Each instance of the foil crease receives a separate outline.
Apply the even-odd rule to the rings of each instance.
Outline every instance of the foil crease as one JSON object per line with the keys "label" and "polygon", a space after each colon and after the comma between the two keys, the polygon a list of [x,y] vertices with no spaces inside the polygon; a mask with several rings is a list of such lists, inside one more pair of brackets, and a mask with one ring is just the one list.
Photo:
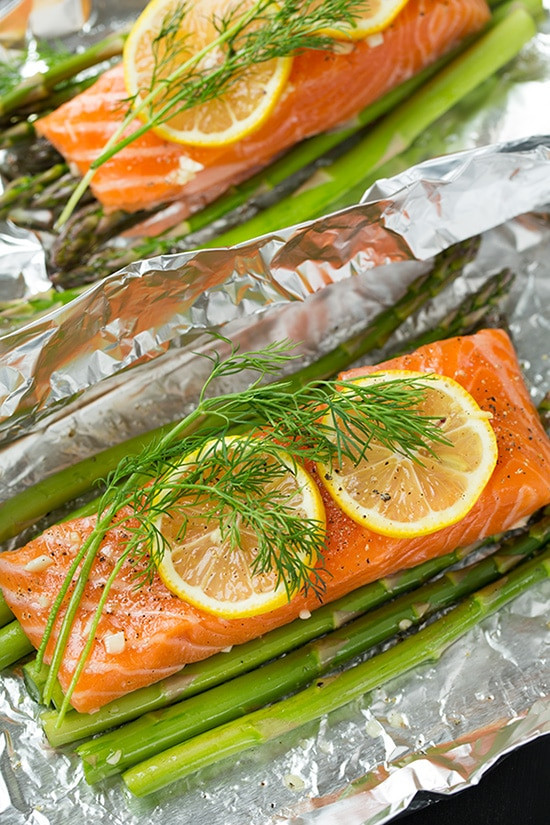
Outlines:
{"label": "foil crease", "polygon": [[[432,256],[456,241],[483,232],[479,257],[449,289],[403,326],[396,337],[400,341],[434,323],[444,312],[506,263],[517,275],[504,309],[534,400],[539,400],[550,387],[550,137],[526,138],[548,130],[548,35],[543,31],[499,85],[485,90],[478,108],[458,109],[440,124],[437,137],[439,150],[472,149],[417,165],[434,150],[427,137],[403,156],[409,169],[374,184],[358,206],[301,227],[292,227],[231,250],[212,250],[138,263],[89,290],[82,298],[34,325],[0,339],[0,503],[45,476],[105,447],[180,416],[193,406],[208,363],[200,356],[213,348],[209,330],[218,330],[242,347],[257,347],[284,336],[301,342],[297,350],[304,362],[333,346],[397,299],[416,276],[430,267]],[[132,798],[116,779],[90,789],[70,747],[54,752],[45,741],[38,720],[39,709],[24,690],[19,672],[3,672],[0,684],[0,818],[3,825],[63,825],[77,818],[118,825],[144,825],[161,818],[177,825],[208,822],[212,825],[372,825],[390,820],[410,803],[418,790],[449,794],[477,781],[502,754],[550,730],[550,583],[537,585],[452,646],[437,664],[420,667],[343,709],[240,758],[205,770],[144,801]],[[39,247],[30,237],[27,258],[10,284],[1,279],[2,297],[40,292],[43,286]],[[372,362],[382,358],[386,350],[371,354]]]}

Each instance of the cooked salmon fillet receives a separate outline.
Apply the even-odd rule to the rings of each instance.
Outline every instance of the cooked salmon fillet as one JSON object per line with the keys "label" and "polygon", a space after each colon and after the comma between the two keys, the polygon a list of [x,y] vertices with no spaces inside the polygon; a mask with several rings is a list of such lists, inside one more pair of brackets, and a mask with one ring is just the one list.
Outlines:
{"label": "cooked salmon fillet", "polygon": [[[132,212],[183,198],[188,212],[195,210],[216,197],[233,184],[247,177],[281,152],[303,139],[347,121],[363,108],[418,72],[486,23],[490,15],[486,0],[410,0],[383,34],[383,39],[357,42],[339,54],[307,51],[294,58],[290,76],[284,91],[273,112],[258,130],[234,144],[211,148],[184,146],[164,141],[151,132],[141,137],[110,160],[97,173],[91,186],[95,195],[107,209],[119,208]],[[35,124],[38,133],[48,138],[68,162],[84,174],[121,122],[127,107],[122,65],[118,65],[104,74],[93,86]]]}
{"label": "cooked salmon fillet", "polygon": [[[526,389],[511,342],[502,330],[486,330],[472,336],[457,338],[425,346],[412,354],[381,363],[377,368],[407,369],[440,373],[454,378],[471,393],[481,407],[490,412],[500,451],[496,469],[473,509],[461,521],[430,535],[411,539],[387,538],[363,528],[345,516],[318,481],[327,511],[326,601],[332,600],[364,584],[514,526],[550,500],[550,444]],[[201,612],[172,594],[157,575],[151,586],[135,590],[135,564],[126,562],[107,601],[90,658],[78,682],[71,703],[80,711],[91,711],[129,691],[158,680],[180,669],[186,663],[205,658],[221,649],[249,640],[298,617],[303,610],[314,610],[319,604],[315,595],[299,595],[271,613],[239,620],[227,620]],[[0,586],[7,601],[33,644],[38,646],[43,635],[50,608],[76,552],[96,521],[90,517],[51,527],[25,547],[0,555]],[[78,612],[60,673],[61,686],[67,687],[86,634],[86,628],[108,576],[125,540],[124,529],[114,526],[106,536]],[[113,650],[108,640],[124,636],[123,648]],[[373,369],[365,368],[346,373],[345,378],[353,378]]]}

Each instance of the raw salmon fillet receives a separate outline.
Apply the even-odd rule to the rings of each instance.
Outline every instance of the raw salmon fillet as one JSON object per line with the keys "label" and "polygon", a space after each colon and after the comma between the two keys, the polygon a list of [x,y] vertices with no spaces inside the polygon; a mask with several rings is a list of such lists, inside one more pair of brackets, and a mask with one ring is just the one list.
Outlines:
{"label": "raw salmon fillet", "polygon": [[[437,372],[454,378],[472,394],[482,408],[493,413],[492,423],[498,439],[499,458],[493,475],[473,509],[463,520],[431,535],[410,539],[387,538],[363,528],[344,515],[319,483],[327,511],[326,601],[332,600],[364,584],[507,529],[550,502],[550,445],[523,381],[513,347],[503,330],[486,330],[474,335],[428,345],[412,354],[383,363],[378,367]],[[226,620],[201,612],[170,593],[158,576],[151,586],[136,591],[134,583],[135,566],[128,561],[116,580],[100,623],[92,653],[71,701],[78,710],[91,711],[127,692],[160,679],[180,669],[185,663],[205,658],[223,648],[249,640],[298,617],[303,610],[314,610],[319,604],[314,594],[297,596],[284,606],[264,615],[238,620]],[[22,548],[0,555],[0,584],[6,600],[35,646],[41,641],[51,604],[80,545],[95,523],[90,516],[51,528]],[[61,683],[66,689],[85,636],[86,628],[125,537],[121,526],[112,528],[105,538],[75,623],[60,674]],[[125,643],[120,652],[109,652],[109,638],[123,632]],[[348,379],[372,371],[372,367],[346,373]]]}
{"label": "raw salmon fillet", "polygon": [[[187,213],[196,210],[219,195],[231,185],[249,176],[275,156],[304,138],[329,129],[347,121],[363,108],[418,72],[486,23],[490,15],[486,0],[410,0],[383,35],[381,44],[376,40],[357,42],[342,54],[308,51],[296,57],[283,95],[265,123],[254,133],[231,145],[211,148],[192,147],[166,142],[151,132],[141,137],[100,168],[91,186],[95,195],[107,209],[120,208],[131,212],[184,198]],[[105,73],[93,86],[36,123],[36,127],[81,174],[85,173],[120,123],[126,110],[123,71],[120,65]]]}

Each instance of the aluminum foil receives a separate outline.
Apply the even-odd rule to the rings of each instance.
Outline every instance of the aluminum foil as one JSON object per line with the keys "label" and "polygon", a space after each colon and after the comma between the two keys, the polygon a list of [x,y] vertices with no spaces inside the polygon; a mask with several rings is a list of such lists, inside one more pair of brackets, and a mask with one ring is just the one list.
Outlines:
{"label": "aluminum foil", "polygon": [[[285,337],[300,341],[298,351],[304,361],[329,348],[393,302],[441,249],[472,234],[484,233],[479,256],[456,283],[399,331],[400,340],[430,324],[505,263],[518,274],[506,307],[507,321],[536,401],[550,388],[550,138],[510,134],[514,111],[523,134],[550,131],[538,100],[548,89],[545,59],[549,41],[542,33],[513,70],[504,95],[489,87],[484,105],[473,106],[466,126],[456,114],[441,124],[438,144],[453,148],[504,140],[509,141],[418,165],[374,185],[360,205],[303,227],[291,228],[236,248],[165,257],[135,265],[90,290],[77,301],[35,325],[0,339],[0,502],[44,476],[108,445],[181,415],[192,406],[207,365],[201,354],[214,346],[207,330],[218,330],[246,348]],[[27,696],[17,672],[3,672],[0,684],[0,816],[2,825],[64,825],[77,817],[120,825],[144,825],[161,818],[177,825],[275,825],[281,823],[385,823],[408,804],[418,790],[453,792],[478,780],[501,754],[550,730],[550,583],[532,589],[452,646],[436,665],[425,665],[321,720],[228,763],[208,769],[146,800],[135,800],[114,779],[95,789],[87,786],[71,749],[52,752],[40,731],[37,706]],[[413,147],[404,162],[429,154],[426,144]]]}

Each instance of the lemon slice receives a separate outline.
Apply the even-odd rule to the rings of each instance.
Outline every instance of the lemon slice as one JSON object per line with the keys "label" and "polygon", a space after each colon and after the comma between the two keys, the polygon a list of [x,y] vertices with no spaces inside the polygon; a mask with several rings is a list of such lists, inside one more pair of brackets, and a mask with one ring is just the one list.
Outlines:
{"label": "lemon slice", "polygon": [[[195,0],[187,5],[183,14],[181,0],[151,0],[132,28],[125,44],[123,56],[125,83],[129,96],[144,95],[153,87],[157,87],[175,70],[207,48],[220,35],[216,25],[236,8],[241,16],[255,4],[250,0]],[[153,129],[157,134],[170,141],[200,146],[218,146],[235,142],[259,127],[270,114],[282,93],[292,65],[292,58],[278,58],[250,66],[233,80],[224,93],[204,103],[174,114],[162,124]],[[204,52],[196,66],[197,70],[214,71],[226,60],[227,54],[223,46],[216,45]],[[157,113],[166,102],[163,91],[152,104],[152,114]],[[163,34],[175,20],[178,25],[167,37]]]}
{"label": "lemon slice", "polygon": [[337,29],[323,29],[322,33],[337,39],[360,40],[379,33],[388,28],[398,14],[409,0],[369,0],[365,5],[364,9],[355,21],[353,26],[344,23]]}
{"label": "lemon slice", "polygon": [[[435,455],[422,448],[416,462],[373,441],[363,458],[356,464],[344,457],[340,466],[330,468],[322,463],[318,467],[320,476],[331,496],[348,516],[361,525],[377,533],[392,537],[412,537],[432,533],[462,519],[474,505],[491,476],[497,460],[497,444],[494,432],[489,422],[490,414],[482,410],[468,392],[454,380],[443,376],[410,371],[391,371],[361,377],[356,383],[363,386],[381,381],[411,379],[423,387],[423,399],[417,410],[424,415],[435,417],[442,434],[449,443],[428,443]],[[328,413],[324,422],[330,423]]]}
{"label": "lemon slice", "polygon": [[[182,599],[204,611],[230,619],[256,615],[273,610],[289,600],[284,582],[279,582],[276,568],[263,573],[252,573],[253,561],[257,554],[258,534],[238,516],[239,543],[232,542],[227,529],[229,522],[229,509],[221,509],[214,520],[205,516],[205,507],[196,497],[187,506],[184,499],[178,502],[177,512],[167,512],[158,517],[157,526],[167,542],[158,568],[159,574],[168,588]],[[302,519],[312,519],[319,524],[319,537],[324,538],[325,518],[324,506],[316,483],[303,467],[296,463],[281,449],[276,455],[262,453],[260,457],[265,464],[276,463],[283,468],[281,473],[268,475],[263,490],[275,489],[284,497],[285,506]],[[223,451],[216,447],[220,463],[216,473],[231,472],[237,474],[245,469],[247,439],[243,437],[225,438]],[[173,473],[176,479],[203,459],[212,446],[207,445],[202,450],[185,458],[182,464],[185,469]],[[225,463],[221,453],[238,449],[237,462]],[[183,511],[186,519],[185,534],[181,532]],[[310,565],[316,561],[308,557],[306,561]]]}

